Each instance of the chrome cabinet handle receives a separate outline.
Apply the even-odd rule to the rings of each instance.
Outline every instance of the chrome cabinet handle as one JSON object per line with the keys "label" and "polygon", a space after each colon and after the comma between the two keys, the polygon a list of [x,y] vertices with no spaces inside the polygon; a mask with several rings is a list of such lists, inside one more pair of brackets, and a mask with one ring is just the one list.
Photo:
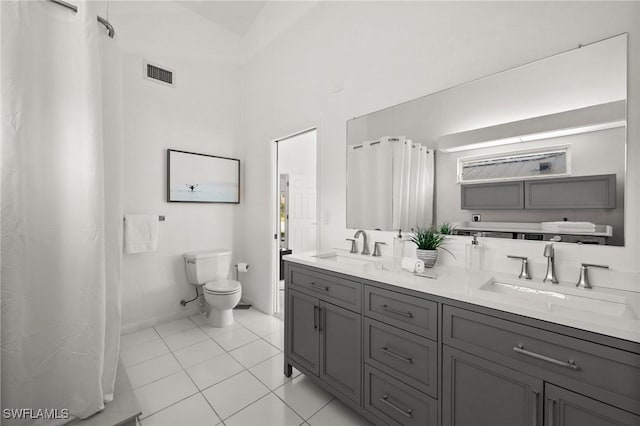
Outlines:
{"label": "chrome cabinet handle", "polygon": [[308,284],[315,289],[323,291],[329,291],[329,287],[325,286],[321,286],[312,282]]}
{"label": "chrome cabinet handle", "polygon": [[413,316],[412,312],[408,311],[406,312],[395,309],[390,307],[386,304],[385,304],[381,306],[383,310],[399,315],[401,315],[409,318],[413,318]]}
{"label": "chrome cabinet handle", "polygon": [[552,358],[533,352],[524,349],[524,345],[519,344],[512,349],[518,353],[538,359],[560,366],[568,368],[575,370],[579,370],[579,367],[575,363],[575,361],[571,360],[563,361]]}
{"label": "chrome cabinet handle", "polygon": [[412,359],[411,357],[407,357],[400,354],[391,350],[387,347],[381,347],[380,350],[384,353],[391,356],[410,364],[412,364]]}
{"label": "chrome cabinet handle", "polygon": [[389,398],[387,394],[384,394],[379,400],[390,407],[402,414],[408,418],[412,418],[412,409],[405,409],[401,408],[389,401]]}
{"label": "chrome cabinet handle", "polygon": [[318,306],[315,306],[314,304],[314,329],[318,329]]}

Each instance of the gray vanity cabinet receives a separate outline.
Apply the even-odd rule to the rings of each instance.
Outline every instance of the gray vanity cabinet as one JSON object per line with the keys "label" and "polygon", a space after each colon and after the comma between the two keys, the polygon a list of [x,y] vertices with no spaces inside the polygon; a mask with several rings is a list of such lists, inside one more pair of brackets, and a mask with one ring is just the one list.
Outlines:
{"label": "gray vanity cabinet", "polygon": [[[490,424],[495,425],[545,425],[598,426],[615,425],[640,426],[640,355],[605,345],[466,309],[443,305],[443,425],[450,426]],[[544,420],[541,415],[543,400],[546,405]],[[483,421],[494,417],[494,422]]]}
{"label": "gray vanity cabinet", "polygon": [[[285,344],[286,362],[290,361],[293,366],[308,374],[313,374],[334,391],[358,405],[361,403],[362,383],[362,320],[361,313],[347,308],[360,309],[362,293],[360,284],[342,277],[305,268],[289,267],[287,271],[286,305],[285,312]],[[285,367],[285,374],[290,374],[290,368]]]}
{"label": "gray vanity cabinet", "polygon": [[443,346],[443,426],[477,426],[481,425],[502,426],[542,426],[543,412],[542,398],[543,381],[476,356],[449,347]]}
{"label": "gray vanity cabinet", "polygon": [[346,404],[376,424],[436,426],[640,426],[640,344],[622,340],[487,308],[307,266],[286,262],[285,354],[284,373],[290,377],[293,366]]}
{"label": "gray vanity cabinet", "polygon": [[546,425],[551,426],[617,426],[624,425],[635,426],[640,425],[640,417],[631,413],[582,395],[550,384],[545,384],[546,414]]}

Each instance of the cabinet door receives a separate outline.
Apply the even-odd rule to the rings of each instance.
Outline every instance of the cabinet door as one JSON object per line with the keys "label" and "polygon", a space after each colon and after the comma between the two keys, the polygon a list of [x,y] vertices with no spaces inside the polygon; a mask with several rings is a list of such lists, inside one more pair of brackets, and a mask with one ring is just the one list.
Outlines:
{"label": "cabinet door", "polygon": [[546,426],[620,426],[625,425],[632,426],[636,426],[640,425],[640,416],[636,415],[562,388],[547,383],[545,384],[546,410]]}
{"label": "cabinet door", "polygon": [[361,315],[322,301],[320,301],[320,338],[321,342],[320,363],[320,377],[347,397],[360,405],[361,397],[362,343]]}
{"label": "cabinet door", "polygon": [[443,345],[443,426],[477,426],[481,425],[502,426],[542,426],[542,400],[543,381],[475,356]]}
{"label": "cabinet door", "polygon": [[319,374],[319,300],[294,290],[288,290],[287,309],[287,327],[288,333],[287,338],[289,343],[287,347],[288,356],[316,374]]}
{"label": "cabinet door", "polygon": [[521,181],[512,181],[510,182],[498,182],[479,184],[465,184],[461,185],[461,209],[466,210],[472,209],[477,210],[487,210],[524,209],[524,183]]}
{"label": "cabinet door", "polygon": [[525,209],[592,209],[596,208],[611,209],[616,207],[616,174],[601,175],[532,180],[525,182]]}

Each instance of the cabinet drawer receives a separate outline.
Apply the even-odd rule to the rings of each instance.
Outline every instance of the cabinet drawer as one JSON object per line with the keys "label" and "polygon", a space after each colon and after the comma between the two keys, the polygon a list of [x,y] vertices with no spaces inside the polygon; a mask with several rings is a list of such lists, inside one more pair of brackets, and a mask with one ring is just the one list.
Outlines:
{"label": "cabinet drawer", "polygon": [[407,331],[435,340],[437,340],[437,303],[427,300],[369,286],[365,286],[365,315],[378,320],[395,326]]}
{"label": "cabinet drawer", "polygon": [[482,314],[448,306],[443,306],[443,343],[514,368],[523,370],[551,382],[635,413],[640,413],[640,355],[603,345]]}
{"label": "cabinet drawer", "polygon": [[365,365],[365,409],[391,424],[430,426],[435,426],[437,421],[437,401],[404,384],[388,375],[368,365]]}
{"label": "cabinet drawer", "polygon": [[292,267],[289,271],[289,280],[288,284],[292,287],[325,300],[329,301],[337,305],[357,312],[361,312],[362,286],[360,283],[326,273],[318,272],[306,269]]}
{"label": "cabinet drawer", "polygon": [[435,342],[398,329],[380,322],[366,318],[365,323],[365,358],[366,362],[429,395],[437,397],[437,368],[438,364],[437,347]]}

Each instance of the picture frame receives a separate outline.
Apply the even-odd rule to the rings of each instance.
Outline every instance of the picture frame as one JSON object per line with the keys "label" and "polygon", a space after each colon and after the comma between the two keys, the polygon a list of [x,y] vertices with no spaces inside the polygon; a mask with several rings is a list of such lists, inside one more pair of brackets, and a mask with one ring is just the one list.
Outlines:
{"label": "picture frame", "polygon": [[166,192],[167,202],[211,203],[240,204],[240,159],[177,150],[167,149],[167,183]]}

